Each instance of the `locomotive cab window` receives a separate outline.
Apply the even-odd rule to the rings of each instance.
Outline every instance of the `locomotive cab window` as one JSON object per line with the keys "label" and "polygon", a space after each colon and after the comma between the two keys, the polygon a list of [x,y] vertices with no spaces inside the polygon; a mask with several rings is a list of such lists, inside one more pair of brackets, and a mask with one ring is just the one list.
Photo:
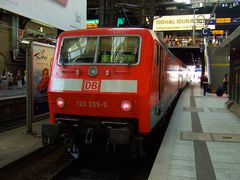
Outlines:
{"label": "locomotive cab window", "polygon": [[60,54],[59,64],[65,63],[63,64],[87,64],[91,63],[108,64],[134,64],[138,63],[139,56],[140,40],[139,36],[101,36],[99,37],[83,37],[65,38],[63,41]]}
{"label": "locomotive cab window", "polygon": [[104,63],[123,64],[135,64],[138,62],[139,50],[139,37],[133,36],[116,36],[112,37],[100,37],[99,50],[98,59],[98,63]]}
{"label": "locomotive cab window", "polygon": [[81,37],[79,38],[68,38],[64,39],[61,49],[60,57],[59,62],[62,63],[72,64],[73,63],[94,63],[95,53],[97,42],[97,37]]}

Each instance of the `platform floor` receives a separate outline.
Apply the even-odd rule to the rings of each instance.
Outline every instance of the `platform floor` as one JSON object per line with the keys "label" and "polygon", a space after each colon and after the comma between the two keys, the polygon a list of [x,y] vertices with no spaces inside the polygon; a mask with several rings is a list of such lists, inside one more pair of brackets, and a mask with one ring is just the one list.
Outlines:
{"label": "platform floor", "polygon": [[33,134],[28,134],[26,130],[26,126],[24,126],[14,129],[1,133],[0,134],[0,169],[14,161],[15,161],[36,150],[42,147],[41,130],[41,124],[46,123],[50,120],[49,119],[46,119],[33,123],[32,130],[33,130]]}
{"label": "platform floor", "polygon": [[6,91],[4,91],[4,90],[0,88],[0,100],[12,99],[18,97],[26,97],[26,94],[27,92],[25,84],[20,90],[17,86],[18,85],[14,85]]}
{"label": "platform floor", "polygon": [[218,97],[213,94],[208,94],[204,97],[200,87],[191,85],[191,86],[185,89],[181,95],[173,113],[167,130],[156,158],[150,174],[148,180],[229,180],[240,180],[240,119],[228,110],[224,104],[228,99],[226,95],[222,97]]}

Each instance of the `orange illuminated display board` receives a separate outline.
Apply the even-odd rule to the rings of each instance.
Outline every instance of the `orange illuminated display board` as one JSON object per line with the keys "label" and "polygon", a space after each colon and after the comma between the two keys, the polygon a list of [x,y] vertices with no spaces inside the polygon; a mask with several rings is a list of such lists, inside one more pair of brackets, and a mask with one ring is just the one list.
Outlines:
{"label": "orange illuminated display board", "polygon": [[97,28],[98,26],[98,24],[88,23],[86,24],[87,28],[88,29],[93,28]]}
{"label": "orange illuminated display board", "polygon": [[225,23],[231,23],[231,18],[216,18],[216,23],[220,23],[218,24]]}
{"label": "orange illuminated display board", "polygon": [[216,35],[220,35],[224,34],[224,30],[212,30],[211,33]]}

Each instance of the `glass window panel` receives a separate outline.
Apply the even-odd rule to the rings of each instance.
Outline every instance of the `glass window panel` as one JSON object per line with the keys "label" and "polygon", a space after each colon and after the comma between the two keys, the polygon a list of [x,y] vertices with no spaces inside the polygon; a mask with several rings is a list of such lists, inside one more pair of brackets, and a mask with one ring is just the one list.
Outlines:
{"label": "glass window panel", "polygon": [[[65,38],[62,45],[61,50],[59,61],[60,64],[64,63],[65,64],[75,64],[90,63],[94,63],[95,57],[96,49],[98,49],[97,56],[97,63],[106,64],[137,64],[139,57],[139,50],[140,38],[136,36],[103,36],[101,37],[83,37]],[[99,43],[96,42],[99,40]],[[98,48],[97,46],[98,43]]]}
{"label": "glass window panel", "polygon": [[112,37],[100,37],[99,49],[98,56],[98,63],[104,63],[123,64],[135,64],[138,62],[139,50],[139,37],[133,36],[116,36]]}
{"label": "glass window panel", "polygon": [[60,63],[71,63],[69,64],[76,63],[94,63],[95,52],[97,43],[97,37],[79,37],[77,38],[68,38],[64,39],[61,49],[60,58]]}

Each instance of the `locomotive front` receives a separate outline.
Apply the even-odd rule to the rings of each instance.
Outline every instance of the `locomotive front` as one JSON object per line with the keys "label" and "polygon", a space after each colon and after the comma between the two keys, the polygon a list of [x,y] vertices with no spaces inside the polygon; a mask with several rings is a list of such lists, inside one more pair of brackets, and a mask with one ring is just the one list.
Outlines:
{"label": "locomotive front", "polygon": [[[50,120],[51,124],[43,125],[43,142],[47,144],[47,140],[54,141],[56,136],[61,132],[68,138],[75,138],[74,143],[81,144],[90,144],[96,142],[101,142],[104,138],[107,145],[112,144],[129,144],[132,137],[139,132],[139,126],[138,121],[146,112],[139,112],[139,104],[144,101],[143,92],[139,91],[139,84],[143,83],[146,79],[145,75],[142,73],[139,65],[140,61],[142,37],[138,34],[118,31],[117,34],[109,30],[78,30],[80,31],[66,32],[62,33],[59,38],[52,66],[51,77],[48,92],[50,115]],[[74,152],[78,151],[75,144],[71,144],[69,150]]]}

